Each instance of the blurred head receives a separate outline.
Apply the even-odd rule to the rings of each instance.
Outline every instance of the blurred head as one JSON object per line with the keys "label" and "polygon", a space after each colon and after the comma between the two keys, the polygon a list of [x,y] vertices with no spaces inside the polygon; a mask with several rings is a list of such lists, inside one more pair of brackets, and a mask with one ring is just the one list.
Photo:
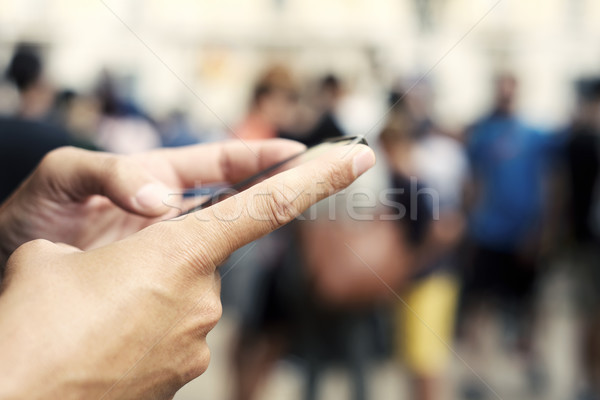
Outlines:
{"label": "blurred head", "polygon": [[49,110],[54,99],[54,90],[44,77],[42,59],[40,53],[39,48],[34,45],[28,44],[21,44],[17,46],[10,62],[6,73],[7,79],[13,83],[17,88],[21,97],[21,101],[19,113],[25,117],[36,118],[44,116]]}
{"label": "blurred head", "polygon": [[41,77],[42,73],[42,62],[37,48],[33,45],[21,44],[16,48],[9,65],[6,74],[8,79],[13,82],[20,92],[25,91],[35,85]]}
{"label": "blurred head", "polygon": [[417,128],[417,122],[408,110],[405,102],[401,100],[390,114],[385,126],[381,132],[379,138],[380,143],[390,166],[398,172],[408,174],[410,170],[410,152],[415,139],[414,133]]}
{"label": "blurred head", "polygon": [[329,110],[333,109],[342,95],[342,85],[340,81],[336,76],[332,74],[328,74],[321,79],[319,83],[319,99],[324,109]]}
{"label": "blurred head", "polygon": [[506,114],[513,113],[514,109],[518,87],[518,82],[515,76],[511,74],[501,74],[496,78],[495,87],[495,107],[496,111]]}
{"label": "blurred head", "polygon": [[251,108],[253,113],[259,113],[261,117],[278,128],[285,128],[289,126],[293,120],[294,112],[298,97],[296,85],[292,76],[287,68],[280,66],[274,66],[265,71],[258,80],[253,92]]}
{"label": "blurred head", "polygon": [[430,106],[432,102],[433,98],[432,88],[430,82],[420,76],[417,80],[413,79],[407,80],[399,85],[389,98],[390,106],[394,104],[394,100],[402,99],[403,102],[406,103],[406,108],[417,121],[424,121],[429,119]]}
{"label": "blurred head", "polygon": [[122,113],[118,90],[118,83],[115,76],[107,69],[102,70],[95,90],[95,94],[101,106],[101,110],[104,115],[111,116],[118,116]]}
{"label": "blurred head", "polygon": [[595,130],[600,132],[600,78],[581,79],[577,84],[578,96],[578,105],[575,116],[575,122],[582,127]]}

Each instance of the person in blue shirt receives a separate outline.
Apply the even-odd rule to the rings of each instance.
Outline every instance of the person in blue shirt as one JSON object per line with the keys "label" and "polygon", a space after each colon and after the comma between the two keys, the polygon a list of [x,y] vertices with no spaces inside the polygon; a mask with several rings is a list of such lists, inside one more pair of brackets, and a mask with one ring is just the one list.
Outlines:
{"label": "person in blue shirt", "polygon": [[511,74],[497,77],[495,106],[492,112],[474,125],[467,137],[467,150],[472,177],[468,235],[471,249],[463,277],[463,312],[486,304],[495,306],[505,320],[512,335],[505,335],[513,349],[528,353],[530,341],[531,302],[537,275],[537,266],[548,204],[547,185],[551,176],[552,157],[560,145],[559,137],[536,130],[521,120],[514,110],[515,99],[518,87],[518,81]]}
{"label": "person in blue shirt", "polygon": [[[469,234],[475,250],[475,262],[469,275],[491,282],[479,282],[479,291],[494,290],[519,297],[529,294],[533,281],[533,271],[540,240],[545,206],[545,185],[549,176],[552,154],[557,146],[557,138],[539,131],[527,125],[514,112],[514,101],[517,89],[517,81],[513,76],[505,75],[498,78],[496,84],[496,104],[492,113],[475,124],[467,138],[467,151],[473,178],[472,197],[469,222]],[[493,271],[495,264],[499,264],[497,271]]]}
{"label": "person in blue shirt", "polygon": [[477,197],[471,215],[471,234],[476,243],[496,251],[512,253],[524,250],[523,246],[538,236],[544,207],[544,183],[548,170],[550,157],[555,140],[553,136],[537,131],[523,122],[513,112],[513,99],[517,81],[510,77],[503,77],[498,79],[498,95],[497,106],[493,113],[476,124],[472,130],[468,141],[467,148],[477,192]]}

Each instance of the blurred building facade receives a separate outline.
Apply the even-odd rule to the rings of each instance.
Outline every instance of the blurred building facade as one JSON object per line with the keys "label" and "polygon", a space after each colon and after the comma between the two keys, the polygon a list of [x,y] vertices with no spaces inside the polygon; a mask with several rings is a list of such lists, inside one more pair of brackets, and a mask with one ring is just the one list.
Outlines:
{"label": "blurred building facade", "polygon": [[92,86],[101,66],[119,71],[127,91],[153,113],[163,114],[175,107],[185,107],[195,119],[210,128],[219,129],[238,120],[249,100],[240,94],[240,88],[248,88],[266,62],[285,61],[302,76],[313,76],[331,71],[342,74],[356,92],[375,98],[399,77],[425,78],[433,83],[436,91],[435,115],[448,126],[460,126],[480,115],[489,99],[489,78],[499,69],[512,69],[524,83],[519,108],[528,119],[547,125],[559,125],[567,122],[573,97],[571,81],[576,77],[595,73],[600,65],[600,3],[593,0],[476,0],[327,0],[216,0],[194,1],[141,0],[82,2],[74,0],[0,1],[0,64],[7,62],[15,43],[25,40],[43,44],[51,73],[59,84],[79,90]]}

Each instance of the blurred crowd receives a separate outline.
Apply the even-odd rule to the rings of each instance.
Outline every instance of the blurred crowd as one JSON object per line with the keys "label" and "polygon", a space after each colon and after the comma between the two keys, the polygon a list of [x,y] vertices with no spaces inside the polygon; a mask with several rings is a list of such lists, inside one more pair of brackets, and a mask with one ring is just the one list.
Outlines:
{"label": "blurred crowd", "polygon": [[[486,399],[498,396],[476,367],[489,361],[487,349],[489,325],[498,332],[495,346],[518,360],[527,392],[544,399],[551,387],[552,373],[534,341],[541,322],[539,300],[548,275],[568,276],[578,334],[572,338],[581,373],[574,384],[570,399],[600,399],[600,78],[585,78],[573,83],[579,98],[570,125],[550,131],[532,126],[518,114],[516,105],[520,82],[511,71],[499,71],[490,85],[494,101],[487,113],[460,131],[438,125],[430,110],[434,93],[428,80],[400,80],[383,95],[388,104],[381,123],[363,134],[378,154],[378,168],[362,177],[348,190],[308,211],[317,218],[303,218],[239,251],[224,265],[223,299],[227,312],[236,319],[236,333],[232,345],[229,386],[232,400],[256,400],[277,363],[285,359],[296,365],[304,380],[302,399],[318,399],[320,379],[328,368],[342,368],[351,378],[353,400],[368,399],[371,366],[390,360],[402,364],[409,379],[412,399]],[[84,93],[54,86],[45,73],[43,55],[35,44],[19,44],[5,70],[2,92],[17,94],[12,102],[2,102],[4,115],[0,116],[0,201],[6,199],[50,149],[68,145],[120,153],[134,153],[164,146],[179,146],[219,139],[252,140],[282,137],[300,141],[309,146],[352,132],[351,89],[335,72],[300,81],[286,64],[267,65],[251,90],[247,112],[234,126],[224,126],[221,135],[208,134],[192,124],[180,109],[158,119],[127,95],[126,85],[109,70],[100,71],[94,90]],[[448,384],[449,371],[456,359],[472,370],[455,391]],[[464,360],[463,349],[474,356]]]}

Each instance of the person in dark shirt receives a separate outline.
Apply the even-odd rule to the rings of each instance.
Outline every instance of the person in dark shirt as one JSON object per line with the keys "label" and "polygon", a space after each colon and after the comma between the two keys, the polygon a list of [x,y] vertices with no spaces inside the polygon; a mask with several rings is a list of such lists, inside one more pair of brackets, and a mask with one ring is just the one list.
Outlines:
{"label": "person in dark shirt", "polygon": [[570,255],[569,274],[575,277],[578,305],[582,323],[582,339],[579,344],[583,375],[580,399],[600,399],[600,340],[597,335],[600,330],[600,316],[598,312],[600,305],[600,189],[600,121],[600,78],[582,80],[578,83],[579,103],[574,120],[568,131],[568,139],[565,151],[565,162],[567,169],[569,205],[566,216],[570,224],[572,238]]}
{"label": "person in dark shirt", "polygon": [[595,198],[600,176],[600,123],[596,121],[598,112],[600,108],[600,78],[583,81],[579,83],[580,103],[578,114],[569,131],[569,138],[566,148],[566,160],[569,175],[571,198],[570,217],[572,218],[574,238],[579,242],[599,241],[598,234],[594,226]]}
{"label": "person in dark shirt", "polygon": [[19,45],[16,50],[6,72],[7,79],[17,87],[20,97],[20,102],[16,116],[0,117],[0,202],[6,199],[33,170],[46,153],[59,147],[69,145],[68,133],[57,126],[52,125],[45,120],[51,107],[54,97],[52,88],[43,75],[43,66],[41,57],[37,48],[31,45]]}
{"label": "person in dark shirt", "polygon": [[322,113],[320,118],[315,126],[306,137],[299,140],[308,146],[313,146],[327,139],[335,137],[344,136],[344,132],[340,126],[335,115],[335,110],[342,94],[342,86],[340,80],[334,75],[330,74],[322,78],[319,86],[318,101]]}
{"label": "person in dark shirt", "polygon": [[16,118],[10,118],[0,117],[0,203],[6,199],[34,169],[47,152],[69,144],[67,135],[63,130],[48,124]]}
{"label": "person in dark shirt", "polygon": [[43,63],[40,50],[36,45],[24,43],[17,46],[6,71],[6,78],[15,85],[19,93],[19,103],[16,115],[17,117],[30,120],[42,120],[47,117],[54,100],[55,95],[53,87],[44,74]]}

